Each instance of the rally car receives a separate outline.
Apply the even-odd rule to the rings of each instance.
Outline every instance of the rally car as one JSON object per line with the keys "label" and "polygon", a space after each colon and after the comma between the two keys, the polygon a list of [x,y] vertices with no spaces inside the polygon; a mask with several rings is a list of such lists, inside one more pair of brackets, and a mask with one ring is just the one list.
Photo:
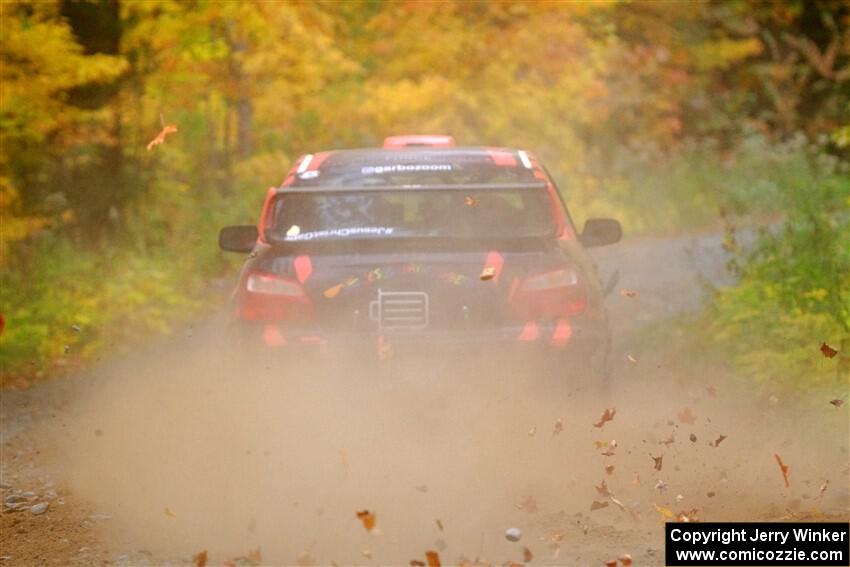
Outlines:
{"label": "rally car", "polygon": [[356,344],[380,357],[398,346],[493,344],[501,350],[510,345],[567,358],[598,374],[605,371],[610,339],[600,280],[585,248],[617,242],[622,235],[618,221],[591,218],[578,233],[553,180],[530,151],[489,147],[457,147],[450,136],[399,136],[386,139],[383,148],[330,151],[300,156],[280,186],[269,188],[257,226],[230,226],[221,230],[218,243],[223,250],[249,252],[233,295],[231,314],[244,339],[267,348],[284,350],[307,346],[330,349],[343,344]]}

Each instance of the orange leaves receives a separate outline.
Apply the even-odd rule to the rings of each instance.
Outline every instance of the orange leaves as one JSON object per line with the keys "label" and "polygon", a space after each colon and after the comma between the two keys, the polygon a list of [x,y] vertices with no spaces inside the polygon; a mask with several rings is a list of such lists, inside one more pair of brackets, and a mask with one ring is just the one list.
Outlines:
{"label": "orange leaves", "polygon": [[603,480],[600,486],[595,486],[595,488],[598,494],[603,497],[607,497],[611,495],[611,494],[607,486],[605,481]]}
{"label": "orange leaves", "polygon": [[605,471],[609,476],[613,474],[614,468],[615,468],[614,465],[609,465],[605,466]]}
{"label": "orange leaves", "polygon": [[428,550],[426,553],[426,558],[428,567],[441,567],[441,564],[438,551]]}
{"label": "orange leaves", "polygon": [[474,198],[470,196],[466,196],[465,199],[465,204],[470,207],[474,207],[478,205],[480,201],[479,199]]}
{"label": "orange leaves", "polygon": [[634,298],[637,296],[637,292],[633,290],[624,288],[620,290],[620,294],[624,297],[630,298]]}
{"label": "orange leaves", "polygon": [[208,559],[208,555],[206,550],[202,550],[193,556],[193,561],[196,567],[205,567]]}
{"label": "orange leaves", "polygon": [[688,424],[694,424],[696,420],[696,417],[689,408],[685,408],[685,409],[677,414],[677,416],[680,422]]}
{"label": "orange leaves", "polygon": [[601,416],[599,421],[593,425],[597,428],[603,427],[606,422],[613,420],[616,413],[616,408],[606,408]]}
{"label": "orange leaves", "polygon": [[838,351],[830,346],[823,341],[820,347],[820,350],[823,356],[827,358],[832,358],[837,355]]}
{"label": "orange leaves", "polygon": [[788,476],[789,475],[790,467],[782,462],[781,456],[776,452],[774,455],[781,472],[786,487],[790,487],[790,484]]}
{"label": "orange leaves", "polygon": [[366,510],[356,512],[356,517],[361,520],[364,526],[367,531],[371,531],[375,526],[375,520],[376,522],[375,514]]}
{"label": "orange leaves", "polygon": [[654,469],[658,471],[662,471],[663,461],[663,455],[657,457],[650,454],[649,456],[653,459],[654,463]]}
{"label": "orange leaves", "polygon": [[165,139],[168,134],[178,132],[176,125],[171,124],[169,125],[165,125],[158,135],[152,140],[147,144],[147,151],[151,151],[154,146],[164,143]]}
{"label": "orange leaves", "polygon": [[523,547],[523,560],[527,563],[531,562],[533,560],[534,556],[530,549],[526,547]]}

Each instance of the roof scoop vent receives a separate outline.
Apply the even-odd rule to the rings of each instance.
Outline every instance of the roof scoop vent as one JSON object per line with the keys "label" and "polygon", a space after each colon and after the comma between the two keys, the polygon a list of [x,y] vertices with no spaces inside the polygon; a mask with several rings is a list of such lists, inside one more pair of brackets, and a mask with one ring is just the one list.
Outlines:
{"label": "roof scoop vent", "polygon": [[456,143],[453,137],[448,135],[401,135],[399,136],[393,136],[385,138],[382,148],[430,147],[455,147]]}

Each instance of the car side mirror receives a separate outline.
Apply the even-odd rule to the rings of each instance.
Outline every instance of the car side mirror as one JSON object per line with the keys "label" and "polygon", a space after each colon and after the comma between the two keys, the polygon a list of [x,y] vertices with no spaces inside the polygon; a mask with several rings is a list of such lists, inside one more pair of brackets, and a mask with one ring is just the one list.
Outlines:
{"label": "car side mirror", "polygon": [[602,246],[618,242],[622,237],[622,229],[620,223],[614,219],[598,218],[593,218],[586,221],[582,232],[580,236],[580,240],[585,247],[593,247]]}
{"label": "car side mirror", "polygon": [[222,228],[219,234],[219,247],[223,250],[237,252],[250,252],[254,247],[258,238],[258,231],[255,225],[240,225],[236,226],[229,226]]}

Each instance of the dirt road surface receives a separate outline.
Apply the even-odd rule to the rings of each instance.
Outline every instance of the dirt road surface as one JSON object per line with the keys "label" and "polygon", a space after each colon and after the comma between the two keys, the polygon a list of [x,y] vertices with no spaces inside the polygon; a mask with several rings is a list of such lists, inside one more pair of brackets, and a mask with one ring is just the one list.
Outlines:
{"label": "dirt road surface", "polygon": [[[719,236],[634,240],[595,253],[605,281],[617,270],[621,279],[607,302],[616,333],[614,387],[606,396],[571,387],[568,379],[554,382],[532,364],[475,352],[392,364],[389,371],[349,360],[259,357],[247,363],[222,345],[220,324],[206,321],[128,355],[113,358],[84,373],[17,392],[4,392],[0,409],[2,495],[7,503],[0,517],[0,565],[191,564],[195,553],[206,550],[210,564],[344,565],[355,564],[407,565],[413,559],[424,562],[427,549],[438,552],[444,565],[464,562],[596,565],[629,553],[637,566],[663,564],[663,522],[673,517],[706,520],[848,519],[848,405],[837,408],[827,402],[843,392],[826,393],[820,406],[734,380],[722,365],[697,364],[674,346],[645,340],[679,314],[700,307],[706,286],[729,284]],[[368,532],[357,511],[373,513],[376,527]],[[774,456],[777,452],[790,468],[787,487]],[[507,528],[520,528],[520,542],[506,540]],[[616,409],[611,421],[600,420],[606,407]],[[48,503],[44,513],[34,514],[34,505]],[[638,292],[633,298],[619,293],[621,287]]]}

